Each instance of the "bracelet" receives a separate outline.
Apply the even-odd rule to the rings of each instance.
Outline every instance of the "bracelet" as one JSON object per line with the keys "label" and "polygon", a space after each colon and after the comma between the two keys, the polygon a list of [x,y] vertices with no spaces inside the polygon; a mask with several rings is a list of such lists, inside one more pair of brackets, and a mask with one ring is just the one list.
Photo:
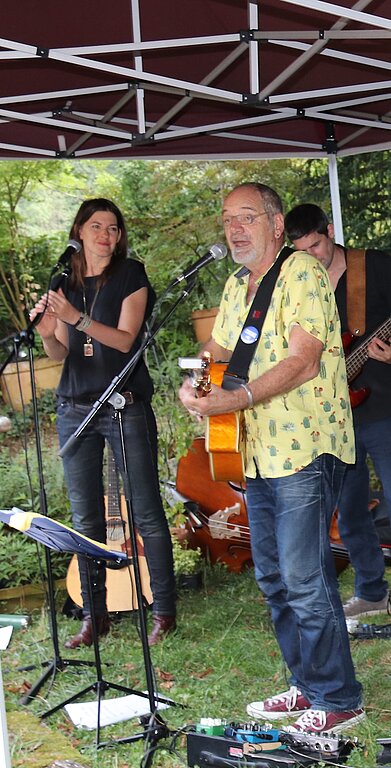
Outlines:
{"label": "bracelet", "polygon": [[91,318],[87,313],[83,313],[81,316],[80,320],[78,322],[75,327],[77,331],[83,331],[87,330],[90,326],[92,322]]}
{"label": "bracelet", "polygon": [[240,386],[246,391],[248,402],[247,407],[249,408],[253,408],[254,406],[254,401],[253,394],[250,388],[247,384],[243,383]]}
{"label": "bracelet", "polygon": [[78,319],[75,323],[69,323],[71,326],[76,328],[77,325],[81,322],[83,318],[83,314],[80,314],[80,315]]}

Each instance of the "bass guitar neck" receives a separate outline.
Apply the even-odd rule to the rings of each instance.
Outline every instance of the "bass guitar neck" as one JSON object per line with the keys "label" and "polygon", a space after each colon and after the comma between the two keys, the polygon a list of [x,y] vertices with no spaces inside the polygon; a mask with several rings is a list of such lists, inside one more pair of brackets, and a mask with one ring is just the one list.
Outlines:
{"label": "bass guitar neck", "polygon": [[[349,385],[359,374],[368,358],[368,346],[373,339],[377,337],[383,341],[388,342],[391,337],[391,316],[384,322],[377,329],[351,352],[346,355],[354,339],[354,335],[348,332],[344,333],[342,337],[345,354],[345,358],[347,374],[347,378]],[[370,390],[367,386],[356,390],[349,387],[350,401],[353,408],[361,404],[370,395]]]}

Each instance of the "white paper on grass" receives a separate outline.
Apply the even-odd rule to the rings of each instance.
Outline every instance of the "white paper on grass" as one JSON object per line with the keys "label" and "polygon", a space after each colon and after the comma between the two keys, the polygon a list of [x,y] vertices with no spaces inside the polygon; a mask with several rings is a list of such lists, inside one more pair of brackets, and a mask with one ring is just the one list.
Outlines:
{"label": "white paper on grass", "polygon": [[13,630],[13,626],[11,625],[6,625],[8,626],[1,627],[0,630],[0,650],[4,650],[8,647]]}
{"label": "white paper on grass", "polygon": [[[136,694],[132,694],[127,696],[113,698],[113,699],[102,698],[100,704],[100,727],[114,724],[126,720],[148,714],[150,712],[149,697],[145,698]],[[69,704],[64,707],[68,715],[76,727],[90,729],[95,729],[98,725],[97,721],[98,713],[98,701],[90,701],[92,702],[73,703]],[[165,709],[169,707],[169,703],[158,702],[157,710]]]}

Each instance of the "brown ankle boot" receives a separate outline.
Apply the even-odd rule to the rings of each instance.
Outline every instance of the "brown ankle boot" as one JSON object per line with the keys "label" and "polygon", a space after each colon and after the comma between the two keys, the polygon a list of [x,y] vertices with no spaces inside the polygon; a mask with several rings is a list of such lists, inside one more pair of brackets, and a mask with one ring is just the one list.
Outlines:
{"label": "brown ankle boot", "polygon": [[[91,646],[93,642],[93,633],[92,620],[90,615],[84,616],[84,618],[79,632],[71,638],[65,642],[65,648],[74,649],[82,645]],[[110,620],[107,612],[96,616],[96,625],[98,637],[107,634],[110,628]]]}
{"label": "brown ankle boot", "polygon": [[176,629],[176,621],[175,616],[165,616],[153,615],[153,623],[152,630],[148,638],[148,642],[149,646],[153,646],[163,640],[165,636]]}

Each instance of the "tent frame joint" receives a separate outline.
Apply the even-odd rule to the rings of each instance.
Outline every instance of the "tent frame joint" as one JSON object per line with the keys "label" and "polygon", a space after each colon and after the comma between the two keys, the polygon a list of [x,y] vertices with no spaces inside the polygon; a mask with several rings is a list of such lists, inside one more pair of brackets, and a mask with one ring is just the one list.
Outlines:
{"label": "tent frame joint", "polygon": [[47,58],[49,57],[50,48],[39,46],[36,49],[36,54],[38,57]]}
{"label": "tent frame joint", "polygon": [[240,42],[250,42],[254,40],[255,38],[255,30],[253,29],[243,29],[239,31]]}
{"label": "tent frame joint", "polygon": [[326,139],[322,146],[323,150],[329,155],[338,153],[338,145],[337,141],[335,137],[334,124],[331,122],[327,122],[325,125]]}
{"label": "tent frame joint", "polygon": [[131,143],[132,141],[132,146],[138,146],[142,145],[144,146],[150,144],[154,144],[155,140],[154,136],[152,136],[146,137],[146,133],[133,133],[132,136]]}

